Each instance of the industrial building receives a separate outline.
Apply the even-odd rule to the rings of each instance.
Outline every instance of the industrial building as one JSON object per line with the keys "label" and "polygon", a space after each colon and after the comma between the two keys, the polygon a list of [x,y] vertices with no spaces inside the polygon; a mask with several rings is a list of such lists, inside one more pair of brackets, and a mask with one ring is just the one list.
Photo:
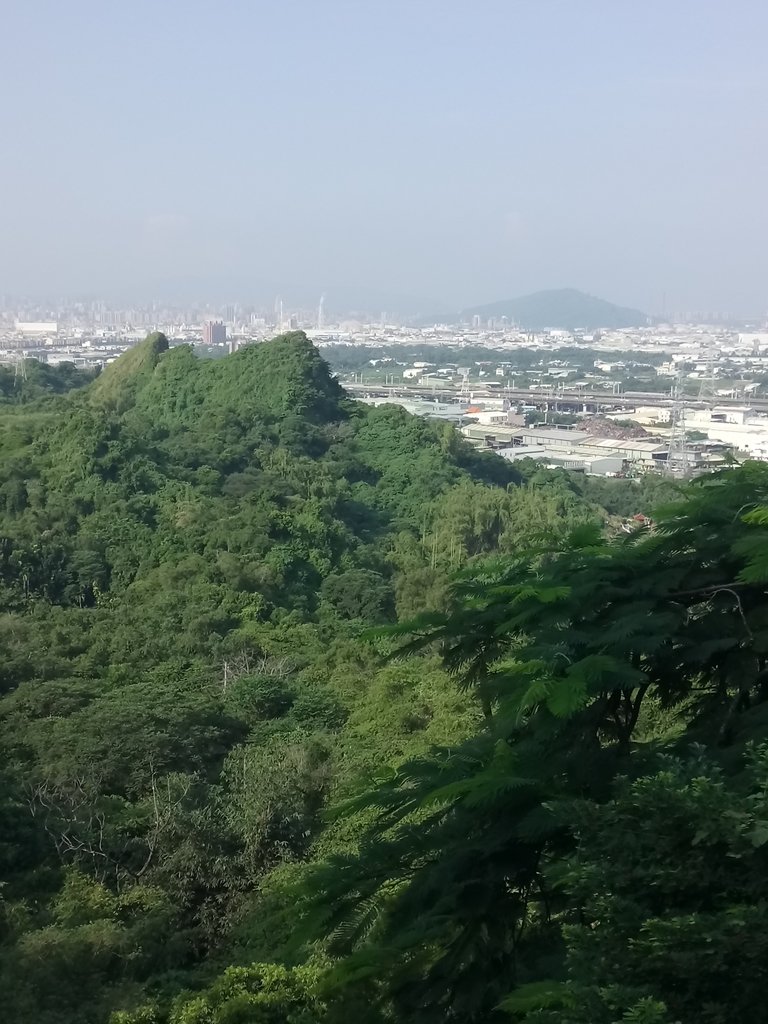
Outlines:
{"label": "industrial building", "polygon": [[696,409],[686,410],[686,427],[706,434],[708,438],[725,443],[757,459],[768,459],[768,420],[763,416],[758,416],[752,408],[747,406],[716,406],[710,409]]}
{"label": "industrial building", "polygon": [[617,475],[632,467],[643,471],[663,469],[667,459],[669,447],[667,442],[655,438],[629,439],[606,438],[592,435],[585,431],[559,427],[524,427],[487,425],[481,426],[474,424],[463,429],[463,434],[477,446],[494,448],[506,458],[514,460],[533,457],[559,468],[574,469],[597,475]]}
{"label": "industrial building", "polygon": [[27,337],[55,336],[58,332],[58,321],[45,321],[33,322],[15,321],[15,332]]}
{"label": "industrial building", "polygon": [[533,427],[516,428],[514,435],[516,442],[525,445],[544,445],[556,449],[569,449],[574,446],[585,442],[590,436],[586,431],[557,427]]}
{"label": "industrial building", "polygon": [[534,459],[543,463],[549,468],[557,468],[594,475],[613,476],[620,475],[627,470],[627,461],[617,454],[593,455],[575,450],[568,451],[551,449],[541,445],[523,445],[497,449],[497,454],[512,462],[528,458]]}
{"label": "industrial building", "polygon": [[377,406],[395,405],[414,415],[437,419],[446,420],[460,424],[467,415],[465,403],[449,403],[436,400],[432,401],[425,398],[408,399],[393,397],[381,398],[362,396],[360,400],[369,405]]}

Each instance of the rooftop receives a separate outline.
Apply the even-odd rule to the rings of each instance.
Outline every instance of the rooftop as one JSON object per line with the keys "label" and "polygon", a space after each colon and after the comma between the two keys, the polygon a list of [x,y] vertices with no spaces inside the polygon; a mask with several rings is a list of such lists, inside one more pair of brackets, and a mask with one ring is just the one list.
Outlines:
{"label": "rooftop", "polygon": [[624,451],[628,450],[652,453],[664,452],[668,450],[668,443],[654,439],[629,439],[625,440],[592,436],[588,436],[582,443],[582,447],[612,449],[618,451]]}
{"label": "rooftop", "polygon": [[541,428],[529,427],[527,428],[516,428],[519,434],[529,438],[534,436],[538,442],[543,444],[554,441],[566,441],[571,444],[577,444],[589,437],[588,432],[561,428]]}

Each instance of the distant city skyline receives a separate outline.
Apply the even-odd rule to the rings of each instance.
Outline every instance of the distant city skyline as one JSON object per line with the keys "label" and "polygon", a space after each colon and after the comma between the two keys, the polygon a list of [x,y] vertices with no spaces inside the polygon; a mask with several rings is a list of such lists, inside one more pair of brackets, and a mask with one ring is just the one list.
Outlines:
{"label": "distant city skyline", "polygon": [[[219,287],[195,287],[172,289],[167,293],[124,288],[98,290],[85,288],[59,294],[46,293],[44,289],[32,289],[23,293],[0,295],[0,307],[7,302],[63,304],[69,306],[79,303],[105,302],[110,308],[150,308],[154,305],[166,306],[220,309],[229,304],[270,310],[281,298],[287,308],[308,310],[315,309],[324,295],[326,311],[331,314],[358,312],[372,314],[389,313],[405,319],[426,314],[435,316],[455,312],[457,307],[447,300],[384,292],[376,289],[326,289],[313,293],[308,289],[277,288],[270,292],[255,292],[244,287],[240,290],[223,284]],[[628,303],[657,319],[665,314],[696,314],[709,313],[715,316],[768,320],[768,296],[762,305],[733,307],[706,305],[675,305],[667,294],[663,292],[656,306],[644,306],[638,303]],[[483,300],[466,302],[460,308],[470,310],[476,306],[518,298],[524,293],[510,290],[507,294],[488,297],[485,292]],[[614,297],[586,287],[585,294],[620,304]],[[546,286],[533,292],[557,290],[553,287]]]}
{"label": "distant city skyline", "polygon": [[667,310],[666,316],[618,306],[595,296],[571,290],[549,291],[544,290],[501,303],[449,312],[441,317],[403,315],[392,310],[333,308],[326,303],[327,295],[320,296],[316,304],[297,302],[277,296],[273,302],[219,302],[200,299],[186,303],[155,300],[148,302],[108,302],[105,297],[45,298],[0,296],[0,331],[22,321],[55,321],[72,326],[93,325],[153,329],[160,325],[256,325],[272,330],[337,328],[346,323],[401,325],[418,329],[439,325],[502,329],[543,330],[560,328],[603,329],[611,330],[666,323],[747,327],[768,330],[768,313],[744,315],[731,311],[697,310]]}
{"label": "distant city skyline", "polygon": [[0,70],[6,155],[0,167],[0,294],[103,295],[117,301],[266,301],[280,293],[295,303],[314,303],[325,292],[328,308],[392,310],[404,315],[472,307],[543,289],[571,287],[652,313],[691,309],[756,315],[768,309],[768,208],[764,196],[768,75],[763,55],[768,9],[749,0],[617,4],[604,0],[475,0],[390,0],[385,4],[305,0],[258,4],[136,0],[132,5],[39,0],[4,10],[5,56]]}

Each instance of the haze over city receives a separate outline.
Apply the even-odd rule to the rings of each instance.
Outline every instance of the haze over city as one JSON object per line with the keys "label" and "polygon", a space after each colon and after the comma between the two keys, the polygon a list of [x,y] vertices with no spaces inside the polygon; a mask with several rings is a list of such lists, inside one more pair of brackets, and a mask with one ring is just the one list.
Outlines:
{"label": "haze over city", "polygon": [[330,309],[365,308],[436,314],[546,288],[572,287],[653,313],[685,308],[760,315],[767,309],[765,168],[768,145],[762,124],[768,93],[764,55],[768,10],[753,1],[643,4],[429,0],[362,3],[340,0],[213,4],[175,1],[118,5],[81,0],[70,6],[44,1],[5,5],[4,58],[0,71],[7,156],[0,165],[0,294],[96,296],[115,301],[273,301],[276,293],[309,306],[326,292]]}

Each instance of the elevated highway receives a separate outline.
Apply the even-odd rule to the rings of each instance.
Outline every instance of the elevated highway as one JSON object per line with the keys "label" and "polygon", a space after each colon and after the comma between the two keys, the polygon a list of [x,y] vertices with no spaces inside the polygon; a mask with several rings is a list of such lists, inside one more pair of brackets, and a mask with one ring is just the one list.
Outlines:
{"label": "elevated highway", "polygon": [[[354,397],[432,399],[447,402],[471,401],[494,398],[506,398],[515,403],[526,404],[555,411],[580,411],[584,412],[615,411],[643,406],[670,408],[673,404],[670,395],[651,392],[633,392],[615,393],[600,391],[554,389],[550,390],[534,389],[473,387],[468,389],[434,386],[345,383],[344,388]],[[746,405],[758,412],[768,412],[768,398],[737,399],[731,398],[718,398],[715,404],[721,407]],[[704,408],[712,404],[692,397],[685,400],[686,406]]]}

